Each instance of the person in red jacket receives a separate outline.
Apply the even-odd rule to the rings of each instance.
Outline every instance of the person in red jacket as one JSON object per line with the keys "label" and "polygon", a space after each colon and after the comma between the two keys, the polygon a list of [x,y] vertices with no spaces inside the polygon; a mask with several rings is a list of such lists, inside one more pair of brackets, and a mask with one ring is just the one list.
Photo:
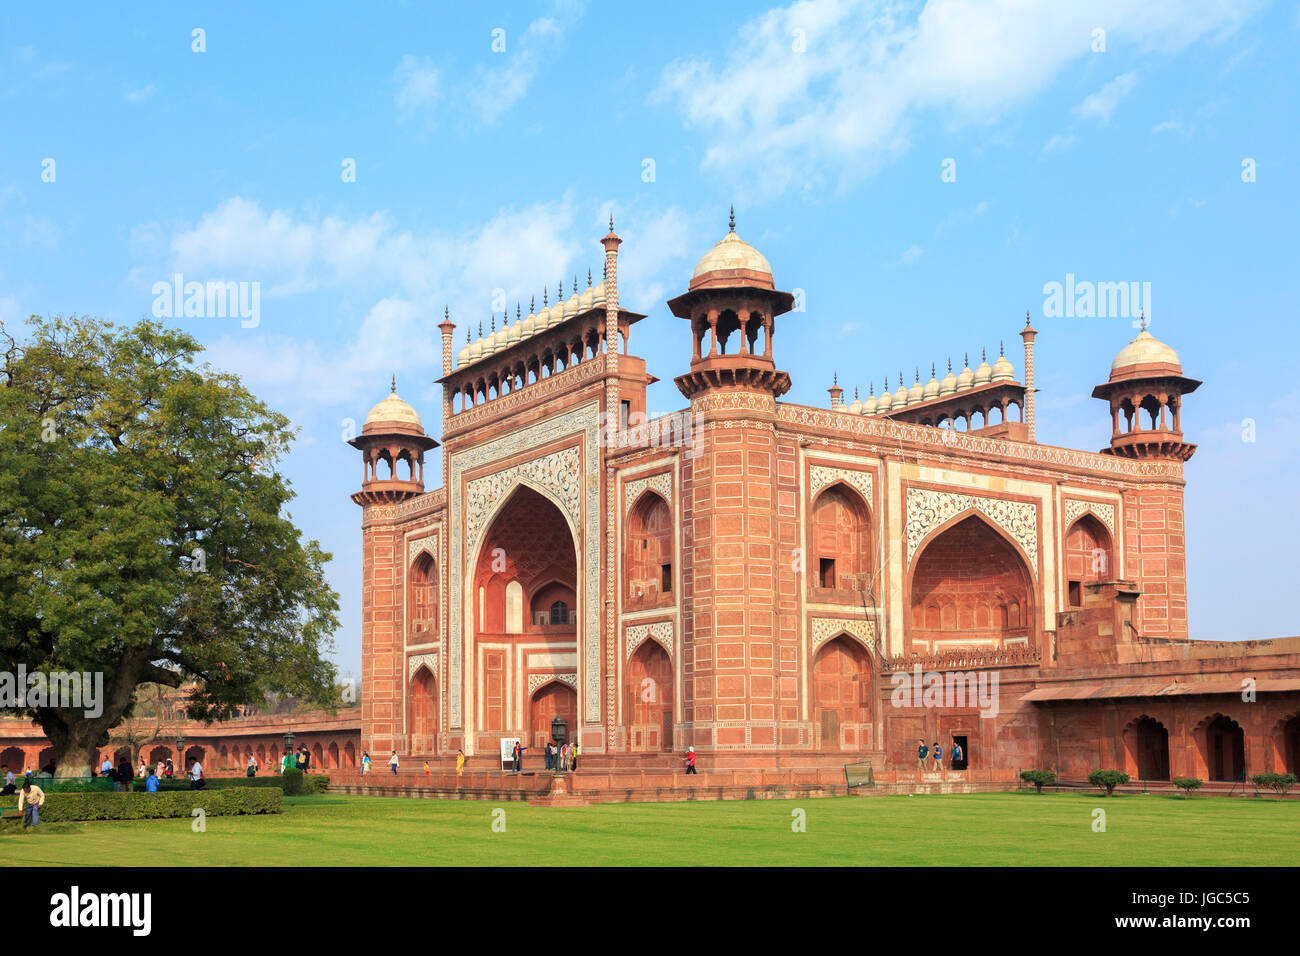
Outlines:
{"label": "person in red jacket", "polygon": [[686,774],[697,774],[695,762],[696,760],[695,750],[693,746],[689,746],[685,756],[687,765],[686,770]]}

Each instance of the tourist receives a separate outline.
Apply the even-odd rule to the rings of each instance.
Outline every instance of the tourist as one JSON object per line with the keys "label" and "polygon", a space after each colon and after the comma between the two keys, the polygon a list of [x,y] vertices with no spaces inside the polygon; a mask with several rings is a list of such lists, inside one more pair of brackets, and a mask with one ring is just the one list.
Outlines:
{"label": "tourist", "polygon": [[299,767],[304,774],[307,774],[310,768],[311,755],[307,748],[304,745],[301,750],[301,759],[299,765]]}
{"label": "tourist", "polygon": [[554,769],[554,743],[548,740],[545,746],[544,754],[545,756],[545,769],[549,771]]}
{"label": "tourist", "polygon": [[255,777],[258,769],[258,763],[256,758],[251,749],[247,753],[247,764],[246,777]]}
{"label": "tourist", "polygon": [[204,782],[202,775],[202,767],[200,761],[196,758],[192,766],[190,773],[190,790],[198,790],[203,788]]}
{"label": "tourist", "polygon": [[132,783],[134,775],[131,765],[128,759],[123,759],[120,764],[118,770],[118,780],[121,785],[121,789],[126,792],[131,792],[133,788]]}
{"label": "tourist", "polygon": [[576,738],[573,742],[571,754],[571,770],[576,771],[580,749],[579,741]]}
{"label": "tourist", "polygon": [[147,774],[147,767],[142,756],[141,756],[138,767],[135,775],[143,779]]}
{"label": "tourist", "polygon": [[696,756],[694,746],[689,746],[686,755],[686,773],[697,775],[696,764]]}
{"label": "tourist", "polygon": [[932,769],[936,772],[942,771],[942,747],[937,740],[933,743],[932,752]]}
{"label": "tourist", "polygon": [[429,762],[425,759],[423,766],[424,775],[427,777],[430,775],[430,767]]}
{"label": "tourist", "polygon": [[165,777],[170,780],[174,775],[174,765],[170,756],[165,759]]}
{"label": "tourist", "polygon": [[158,792],[158,780],[154,768],[149,767],[146,782],[146,793],[154,793]]}
{"label": "tourist", "polygon": [[399,763],[398,755],[396,750],[392,750],[389,763],[392,774],[396,776],[398,771]]}
{"label": "tourist", "polygon": [[[458,749],[456,768],[458,778],[463,775],[463,772],[466,759],[462,749]],[[370,760],[367,754],[366,761]]]}
{"label": "tourist", "polygon": [[14,773],[9,769],[7,765],[0,765],[0,771],[2,771],[4,776],[4,784],[3,789],[0,789],[0,795],[8,796],[16,792]]}
{"label": "tourist", "polygon": [[520,743],[516,741],[512,749],[513,772],[517,774],[521,771],[522,749]]}
{"label": "tourist", "polygon": [[45,792],[28,778],[19,792],[18,811],[23,814],[24,828],[39,826],[39,808],[45,803]]}
{"label": "tourist", "polygon": [[963,754],[962,750],[958,742],[956,737],[953,737],[953,741],[951,749],[951,768],[955,770],[959,769],[958,764],[962,760]]}
{"label": "tourist", "polygon": [[372,760],[367,750],[363,755],[361,763],[361,770],[362,776],[370,772]]}
{"label": "tourist", "polygon": [[925,771],[925,760],[928,754],[928,748],[924,743],[923,739],[918,741],[918,749],[917,753],[918,757],[918,771]]}
{"label": "tourist", "polygon": [[106,754],[100,768],[100,772],[101,776],[112,779],[113,777],[113,768],[112,763],[109,757]]}

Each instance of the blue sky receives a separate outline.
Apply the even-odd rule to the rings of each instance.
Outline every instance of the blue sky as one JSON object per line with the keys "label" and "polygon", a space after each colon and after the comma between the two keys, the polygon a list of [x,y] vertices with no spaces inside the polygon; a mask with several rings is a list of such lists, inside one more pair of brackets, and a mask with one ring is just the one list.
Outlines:
{"label": "blue sky", "polygon": [[1179,350],[1186,374],[1206,382],[1187,402],[1182,425],[1200,449],[1186,469],[1192,636],[1257,639],[1298,633],[1291,594],[1297,527],[1298,284],[1300,12],[1296,3],[1124,0],[1027,4],[992,0],[919,4],[812,2],[767,9],[744,4],[316,5],[269,11],[260,5],[135,4],[128,15],[87,3],[0,10],[0,318],[79,312],[130,322],[152,311],[154,284],[180,272],[188,279],[260,283],[258,326],[227,318],[172,319],[206,344],[212,363],[235,372],[303,429],[284,467],[297,492],[294,520],[335,554],[330,577],[343,598],[337,658],[342,669],[360,673],[360,511],[347,497],[361,482],[361,464],[341,433],[386,393],[391,374],[437,436],[440,313],[449,303],[461,346],[466,322],[488,324],[499,289],[510,307],[602,265],[599,239],[611,210],[623,240],[620,281],[623,304],[649,314],[630,341],[659,377],[648,406],[661,413],[684,405],[670,381],[689,361],[690,337],[663,301],[684,289],[694,261],[725,233],[728,205],[735,203],[738,232],[770,258],[779,288],[805,290],[807,310],[780,321],[775,354],[795,383],[787,400],[823,406],[833,372],[848,390],[915,372],[1005,342],[1020,377],[1019,330],[1028,309],[1037,328],[1038,440],[1095,450],[1109,439],[1108,411],[1088,394],[1135,331],[1131,317],[1045,317],[1043,287],[1051,281],[1150,282],[1152,332]]}

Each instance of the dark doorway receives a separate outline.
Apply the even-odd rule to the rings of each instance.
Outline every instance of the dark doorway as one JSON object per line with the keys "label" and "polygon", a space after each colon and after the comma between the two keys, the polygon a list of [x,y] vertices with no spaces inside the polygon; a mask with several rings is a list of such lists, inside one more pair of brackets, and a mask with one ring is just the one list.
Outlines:
{"label": "dark doorway", "polygon": [[1168,733],[1165,727],[1153,718],[1145,717],[1137,724],[1137,753],[1139,777],[1144,780],[1169,780],[1169,773]]}
{"label": "dark doorway", "polygon": [[953,740],[956,745],[960,747],[961,753],[960,759],[952,762],[952,770],[967,770],[969,761],[968,737],[964,735],[954,735]]}
{"label": "dark doorway", "polygon": [[1208,773],[1211,780],[1224,781],[1235,781],[1240,779],[1244,769],[1244,734],[1242,729],[1235,721],[1220,715],[1206,728],[1205,755]]}

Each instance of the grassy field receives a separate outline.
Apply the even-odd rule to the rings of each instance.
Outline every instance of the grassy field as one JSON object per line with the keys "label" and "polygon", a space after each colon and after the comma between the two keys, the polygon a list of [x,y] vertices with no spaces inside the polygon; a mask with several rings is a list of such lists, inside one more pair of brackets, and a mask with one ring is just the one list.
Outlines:
{"label": "grassy field", "polygon": [[[208,818],[206,833],[192,834],[189,820],[44,824],[35,832],[0,835],[0,865],[198,865],[202,866],[573,865],[1293,865],[1300,852],[1300,801],[1203,797],[1186,799],[1171,796],[1009,793],[936,796],[608,805],[573,808],[533,808],[523,804],[324,795],[287,798],[283,815]],[[791,832],[795,809],[806,811],[806,833]],[[1106,810],[1106,832],[1093,832],[1094,808]],[[493,811],[504,809],[505,832],[493,832]]]}

